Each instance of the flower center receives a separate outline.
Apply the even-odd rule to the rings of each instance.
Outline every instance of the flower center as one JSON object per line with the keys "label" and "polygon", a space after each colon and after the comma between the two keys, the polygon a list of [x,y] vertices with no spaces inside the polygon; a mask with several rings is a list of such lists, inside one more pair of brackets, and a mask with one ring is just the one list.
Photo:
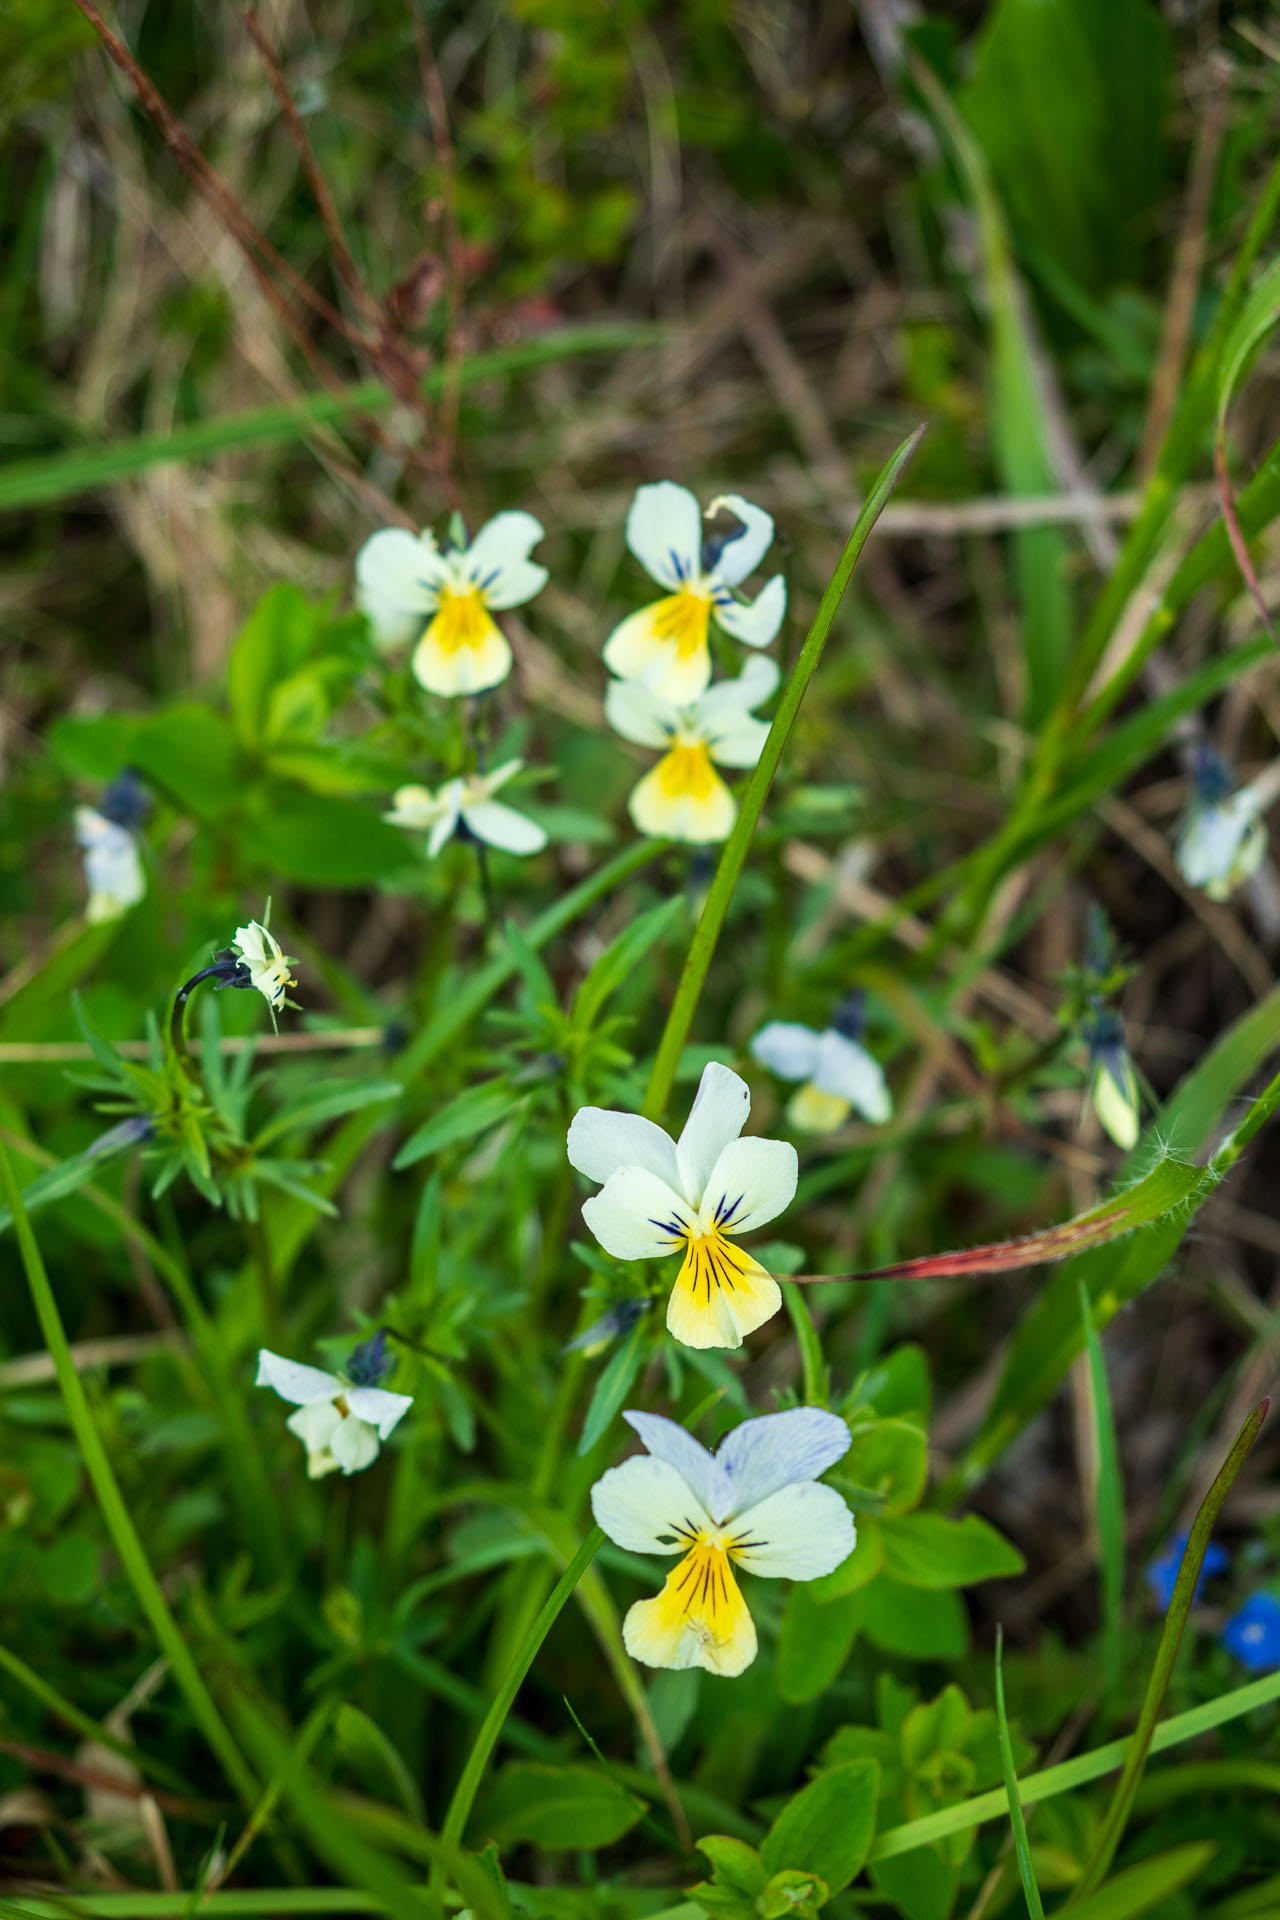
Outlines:
{"label": "flower center", "polygon": [[430,623],[427,635],[444,653],[453,654],[465,649],[480,649],[494,624],[485,606],[479,589],[474,586],[458,590],[443,587],[438,609]]}
{"label": "flower center", "polygon": [[718,1225],[708,1228],[696,1222],[685,1237],[685,1255],[677,1282],[678,1287],[688,1287],[695,1302],[699,1297],[709,1304],[713,1291],[736,1291],[749,1276],[760,1271],[758,1263],[726,1237]]}
{"label": "flower center", "polygon": [[677,736],[676,743],[659,762],[656,771],[659,785],[667,799],[687,797],[702,801],[709,799],[717,787],[718,777],[712,765],[706,741]]}
{"label": "flower center", "polygon": [[711,601],[711,596],[686,587],[656,603],[653,610],[653,635],[659,640],[674,644],[679,659],[687,659],[706,649]]}
{"label": "flower center", "polygon": [[700,1535],[671,1572],[657,1601],[670,1628],[689,1628],[705,1645],[718,1646],[726,1644],[738,1629],[744,1604],[731,1567],[729,1553],[717,1536]]}

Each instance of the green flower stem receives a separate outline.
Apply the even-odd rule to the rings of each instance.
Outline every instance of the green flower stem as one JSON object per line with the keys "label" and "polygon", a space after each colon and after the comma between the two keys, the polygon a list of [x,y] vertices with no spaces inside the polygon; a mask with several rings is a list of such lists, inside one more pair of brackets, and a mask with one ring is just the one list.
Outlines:
{"label": "green flower stem", "polygon": [[657,1052],[642,1112],[647,1119],[660,1120],[666,1107],[679,1060],[738,878],[801,703],[819,663],[835,617],[865,543],[910,460],[925,429],[923,424],[897,449],[877,479],[862,508],[835,571],[823,595],[799,657],[787,683],[760,758],[746,786],[732,833],[727,841],[692,940]]}
{"label": "green flower stem", "polygon": [[1135,1733],[1129,1742],[1124,1768],[1091,1856],[1066,1905],[1070,1907],[1099,1888],[1110,1867],[1121,1838],[1144,1769],[1160,1711],[1193,1602],[1195,1588],[1218,1513],[1260,1431],[1270,1403],[1264,1399],[1248,1416],[1197,1514],[1175,1584]]}
{"label": "green flower stem", "polygon": [[259,1789],[254,1777],[219,1712],[154,1575],[115,1478],[75,1365],[55,1299],[7,1152],[0,1143],[0,1185],[10,1208],[33,1303],[54,1365],[70,1422],[111,1537],[145,1616],[200,1727],[239,1796],[251,1810],[257,1802]]}

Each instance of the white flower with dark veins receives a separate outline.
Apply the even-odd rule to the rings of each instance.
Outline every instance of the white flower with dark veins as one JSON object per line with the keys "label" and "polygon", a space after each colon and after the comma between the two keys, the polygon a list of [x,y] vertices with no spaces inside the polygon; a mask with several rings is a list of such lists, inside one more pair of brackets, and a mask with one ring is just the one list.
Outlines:
{"label": "white flower with dark veins", "polygon": [[710,620],[745,646],[766,647],[776,636],[786,610],[786,586],[781,574],[772,576],[752,602],[739,599],[735,590],[756,569],[772,542],[775,525],[770,515],[735,493],[719,496],[706,511],[709,519],[724,509],[740,523],[741,530],[731,538],[706,541],[696,496],[680,485],[664,481],[639,487],[627,515],[626,544],[667,594],[624,619],[606,640],[603,659],[611,671],[626,680],[643,682],[678,704],[692,700],[708,686],[712,674],[708,638]]}
{"label": "white flower with dark veins", "polygon": [[411,1397],[392,1393],[378,1387],[353,1385],[337,1375],[297,1363],[265,1350],[260,1350],[255,1384],[273,1388],[280,1397],[298,1407],[285,1423],[307,1448],[308,1477],[317,1478],[339,1469],[347,1476],[369,1466],[377,1457],[381,1445],[411,1406]]}
{"label": "white flower with dark veins", "polygon": [[546,583],[548,570],[528,559],[529,550],[545,536],[541,523],[524,511],[501,512],[482,527],[467,547],[440,546],[429,530],[418,535],[396,528],[379,530],[362,547],[356,561],[357,598],[381,644],[390,646],[415,629],[419,636],[412,658],[412,671],[424,689],[449,698],[490,689],[506,679],[512,663],[511,647],[491,615],[530,601]]}
{"label": "white flower with dark veins", "polygon": [[677,1143],[654,1123],[637,1115],[589,1107],[578,1110],[568,1132],[567,1151],[574,1168],[602,1184],[601,1191],[583,1204],[583,1219],[604,1249],[621,1260],[657,1259],[680,1251],[684,1256],[667,1308],[667,1327],[677,1340],[695,1348],[734,1347],[779,1310],[782,1295],[774,1278],[735,1242],[738,1235],[756,1230],[785,1210],[794,1196],[798,1174],[797,1154],[788,1142],[739,1137],[749,1113],[750,1095],[746,1083],[728,1068],[715,1062],[705,1067],[691,1112]]}
{"label": "white flower with dark veins", "polygon": [[393,809],[382,816],[393,825],[428,833],[427,851],[433,858],[462,824],[475,838],[497,849],[526,856],[542,850],[548,841],[545,830],[516,809],[493,799],[493,795],[523,768],[521,759],[514,759],[486,775],[479,772],[449,780],[436,792],[419,785],[402,786],[393,796]]}
{"label": "white flower with dark veins", "polygon": [[749,1051],[760,1063],[786,1079],[804,1082],[788,1103],[787,1117],[797,1130],[826,1133],[842,1125],[854,1109],[873,1124],[884,1124],[892,1115],[893,1103],[881,1065],[859,1041],[831,1027],[820,1032],[796,1022],[769,1021],[749,1042]]}
{"label": "white flower with dark veins", "polygon": [[648,836],[706,845],[727,839],[737,814],[736,802],[715,767],[750,768],[757,764],[770,730],[768,722],[756,718],[750,710],[771,697],[780,676],[773,660],[762,657],[749,660],[738,677],[720,682],[678,707],[665,694],[635,682],[612,680],[606,693],[605,715],[617,734],[636,743],[664,750],[661,759],[633,790],[628,803],[633,823]]}
{"label": "white flower with dark veins", "polygon": [[735,1578],[735,1564],[760,1577],[810,1581],[832,1572],[856,1547],[855,1521],[840,1493],[816,1479],[847,1452],[851,1436],[844,1420],[816,1408],[802,1408],[745,1421],[710,1454],[681,1426],[660,1416],[630,1411],[623,1414],[649,1450],[607,1471],[591,1490],[594,1518],[609,1538],[629,1552],[680,1557],[658,1596],[633,1603],[623,1623],[624,1644],[633,1658],[655,1667],[683,1669],[699,1666],[726,1677],[740,1674],[756,1657],[756,1629]]}
{"label": "white flower with dark veins", "polygon": [[288,970],[294,963],[292,957],[286,955],[265,924],[253,921],[237,929],[232,941],[232,949],[250,975],[251,985],[264,995],[273,1014],[286,1004],[288,989],[297,983]]}

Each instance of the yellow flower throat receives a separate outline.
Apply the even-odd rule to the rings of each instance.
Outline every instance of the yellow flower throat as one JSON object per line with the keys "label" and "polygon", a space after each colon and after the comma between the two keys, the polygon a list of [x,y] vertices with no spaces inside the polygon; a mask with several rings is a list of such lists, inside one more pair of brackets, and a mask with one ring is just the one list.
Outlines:
{"label": "yellow flower throat", "polygon": [[426,636],[446,654],[454,654],[465,649],[479,650],[494,629],[494,623],[488,612],[478,587],[469,587],[461,590],[442,588],[439,606],[426,631]]}
{"label": "yellow flower throat", "polygon": [[711,601],[710,596],[698,593],[688,588],[683,588],[674,594],[663,598],[653,605],[653,634],[656,639],[674,644],[679,658],[686,659],[706,649]]}

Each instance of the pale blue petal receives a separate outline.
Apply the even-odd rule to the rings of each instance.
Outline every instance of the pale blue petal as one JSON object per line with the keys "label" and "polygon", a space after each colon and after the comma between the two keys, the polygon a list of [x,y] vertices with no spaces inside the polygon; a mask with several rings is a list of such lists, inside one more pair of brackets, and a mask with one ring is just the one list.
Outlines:
{"label": "pale blue petal", "polygon": [[717,1521],[726,1516],[732,1495],[731,1483],[718,1462],[685,1428],[663,1416],[628,1410],[622,1415],[637,1433],[651,1456],[675,1469],[706,1511]]}
{"label": "pale blue petal", "polygon": [[837,1416],[817,1408],[799,1408],[746,1421],[720,1443],[715,1462],[729,1478],[732,1503],[728,1514],[740,1514],[764,1501],[782,1488],[815,1479],[846,1452],[852,1440],[847,1424]]}

